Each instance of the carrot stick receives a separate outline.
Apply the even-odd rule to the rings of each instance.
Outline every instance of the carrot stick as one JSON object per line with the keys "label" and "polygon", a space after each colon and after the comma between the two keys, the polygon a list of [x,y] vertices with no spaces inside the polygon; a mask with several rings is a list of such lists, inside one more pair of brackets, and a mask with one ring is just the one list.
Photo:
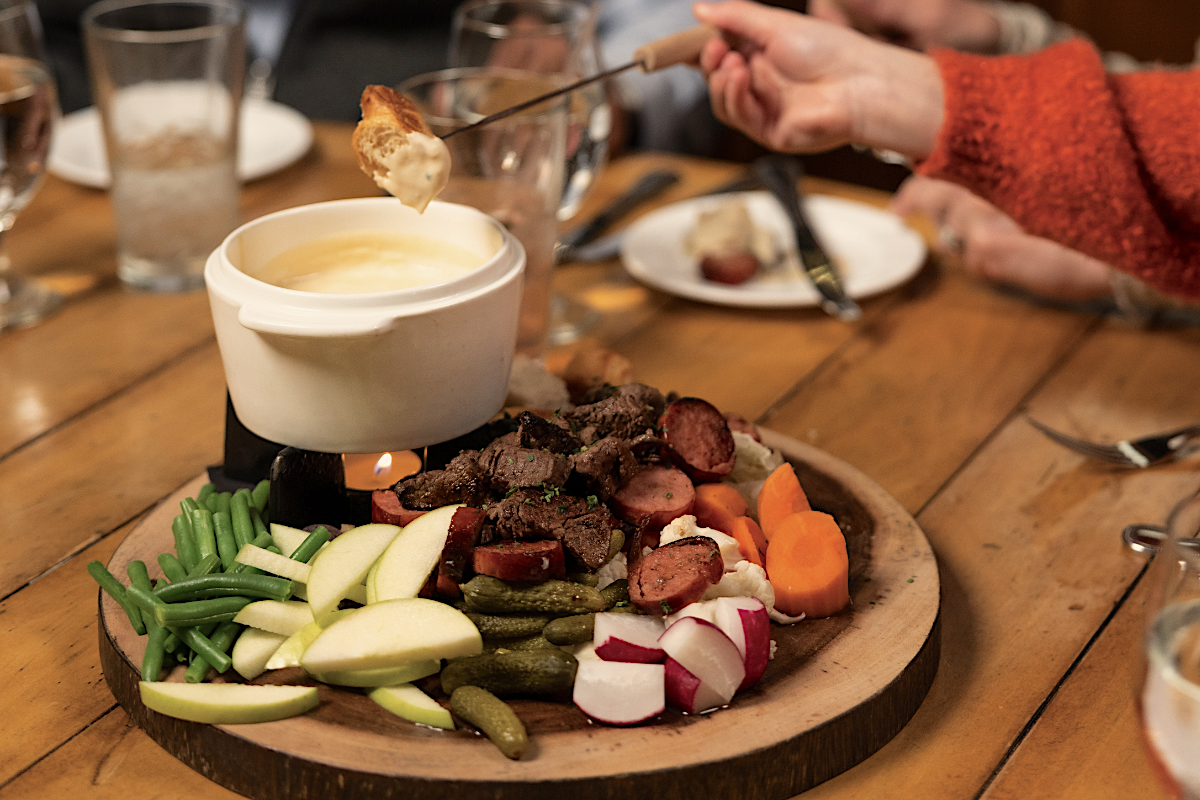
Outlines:
{"label": "carrot stick", "polygon": [[757,499],[758,522],[767,540],[770,541],[779,522],[788,516],[798,512],[812,509],[791,465],[785,462],[773,471],[765,481]]}
{"label": "carrot stick", "polygon": [[731,535],[731,528],[735,519],[749,513],[748,505],[738,490],[728,484],[716,483],[697,484],[695,491],[695,500],[692,512],[696,517],[697,525],[715,529]]}
{"label": "carrot stick", "polygon": [[762,553],[766,550],[767,543],[757,523],[748,516],[740,516],[735,519],[728,534],[738,541],[739,551],[744,559],[763,567]]}
{"label": "carrot stick", "polygon": [[827,514],[809,510],[790,515],[779,522],[768,545],[764,567],[775,590],[775,607],[786,614],[794,616],[804,613],[809,618],[830,616],[839,612],[849,603],[848,581],[849,565],[845,538],[833,517]]}

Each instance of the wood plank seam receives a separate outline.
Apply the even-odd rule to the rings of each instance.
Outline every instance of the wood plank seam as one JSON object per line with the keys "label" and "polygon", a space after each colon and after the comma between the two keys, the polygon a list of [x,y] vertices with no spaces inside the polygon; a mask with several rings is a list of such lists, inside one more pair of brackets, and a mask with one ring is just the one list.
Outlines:
{"label": "wood plank seam", "polygon": [[1118,599],[1100,624],[1072,662],[1014,739],[991,773],[974,796],[972,800],[981,800],[1004,767],[1031,732],[1066,682],[1081,664],[1137,587],[1150,566],[1149,559]]}
{"label": "wood plank seam", "polygon": [[10,779],[0,784],[0,791],[17,780],[26,773],[86,732],[107,716],[120,709],[120,705],[115,702],[77,731],[14,774]]}

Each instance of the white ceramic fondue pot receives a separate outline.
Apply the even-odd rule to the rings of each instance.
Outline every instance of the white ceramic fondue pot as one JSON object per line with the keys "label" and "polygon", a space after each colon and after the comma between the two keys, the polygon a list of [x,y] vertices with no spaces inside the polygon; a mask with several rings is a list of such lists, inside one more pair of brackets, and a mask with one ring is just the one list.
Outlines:
{"label": "white ceramic fondue pot", "polygon": [[[515,346],[525,258],[521,244],[492,218],[467,206],[434,201],[422,215],[389,197],[333,201],[294,208],[261,217],[233,231],[207,261],[205,277],[228,387],[237,416],[248,429],[269,440],[323,453],[364,453],[418,448],[458,436],[489,420],[503,405]],[[480,267],[455,279],[413,288],[357,294],[316,293],[282,288],[251,277],[271,258],[299,244],[333,235],[373,231],[414,234],[450,243],[487,259]]]}

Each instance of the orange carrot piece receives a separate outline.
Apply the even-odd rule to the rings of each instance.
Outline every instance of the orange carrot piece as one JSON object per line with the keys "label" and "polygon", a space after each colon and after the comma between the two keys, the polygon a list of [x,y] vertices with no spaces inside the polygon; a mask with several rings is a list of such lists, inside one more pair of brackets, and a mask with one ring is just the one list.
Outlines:
{"label": "orange carrot piece", "polygon": [[695,489],[696,496],[692,511],[699,526],[712,528],[731,535],[731,528],[735,519],[748,514],[749,508],[741,493],[731,485],[720,483],[707,483],[697,485]]}
{"label": "orange carrot piece", "polygon": [[735,519],[728,534],[738,541],[739,551],[744,558],[752,563],[763,566],[763,554],[767,544],[757,523],[748,516],[740,516]]}
{"label": "orange carrot piece", "polygon": [[785,462],[773,471],[764,482],[757,499],[758,522],[767,540],[770,541],[779,522],[794,513],[811,510],[807,497],[799,482],[791,465]]}
{"label": "orange carrot piece", "polygon": [[830,616],[839,612],[849,603],[848,579],[849,565],[845,538],[833,517],[825,513],[808,510],[790,515],[779,522],[768,545],[764,567],[775,590],[775,606],[783,613],[794,616],[802,613],[810,618]]}

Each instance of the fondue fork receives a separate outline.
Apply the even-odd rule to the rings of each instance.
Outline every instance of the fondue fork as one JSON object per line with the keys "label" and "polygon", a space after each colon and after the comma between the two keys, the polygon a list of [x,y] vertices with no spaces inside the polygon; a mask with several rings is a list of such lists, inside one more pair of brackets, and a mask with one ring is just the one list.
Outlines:
{"label": "fondue fork", "polygon": [[533,98],[483,118],[475,122],[444,134],[440,138],[444,140],[458,134],[508,117],[552,99],[574,91],[590,84],[613,76],[635,67],[641,68],[643,72],[649,73],[678,64],[690,63],[698,59],[701,50],[708,41],[720,35],[718,30],[709,25],[699,25],[651,42],[635,50],[633,59],[628,63],[582,79],[553,91]]}

